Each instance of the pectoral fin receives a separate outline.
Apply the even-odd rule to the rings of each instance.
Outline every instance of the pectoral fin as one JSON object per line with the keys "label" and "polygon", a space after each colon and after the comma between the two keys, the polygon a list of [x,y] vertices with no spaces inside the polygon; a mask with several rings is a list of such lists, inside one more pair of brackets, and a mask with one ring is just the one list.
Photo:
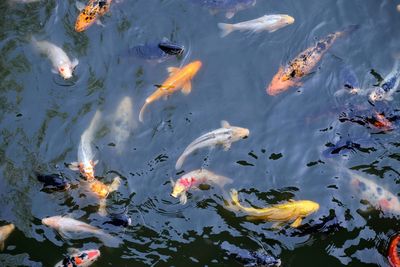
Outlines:
{"label": "pectoral fin", "polygon": [[224,128],[230,128],[231,127],[229,123],[227,121],[223,120],[221,122],[221,127]]}
{"label": "pectoral fin", "polygon": [[300,226],[302,222],[302,218],[300,217],[299,217],[290,225],[294,228],[296,228]]}
{"label": "pectoral fin", "polygon": [[71,170],[75,171],[79,171],[79,166],[78,162],[73,162],[69,164],[68,163],[68,168]]}
{"label": "pectoral fin", "polygon": [[185,84],[184,85],[182,89],[182,93],[185,95],[188,95],[191,91],[191,82],[189,81]]}
{"label": "pectoral fin", "polygon": [[177,73],[180,69],[176,67],[168,67],[167,70],[170,76],[171,76]]}
{"label": "pectoral fin", "polygon": [[180,197],[180,203],[183,205],[187,203],[187,196],[185,192],[183,192]]}
{"label": "pectoral fin", "polygon": [[84,10],[86,6],[85,5],[85,4],[79,1],[76,1],[75,5],[78,10],[80,11]]}
{"label": "pectoral fin", "polygon": [[284,225],[286,223],[282,222],[278,222],[274,223],[271,227],[272,229],[277,230],[281,229]]}
{"label": "pectoral fin", "polygon": [[227,19],[230,19],[234,17],[235,13],[236,12],[230,11],[228,11],[228,13],[227,11],[225,15]]}
{"label": "pectoral fin", "polygon": [[117,191],[121,183],[121,180],[119,176],[115,177],[113,181],[109,187],[108,189],[110,194],[112,192]]}
{"label": "pectoral fin", "polygon": [[223,147],[224,151],[228,151],[230,149],[231,145],[231,143],[229,142],[225,143],[224,142]]}

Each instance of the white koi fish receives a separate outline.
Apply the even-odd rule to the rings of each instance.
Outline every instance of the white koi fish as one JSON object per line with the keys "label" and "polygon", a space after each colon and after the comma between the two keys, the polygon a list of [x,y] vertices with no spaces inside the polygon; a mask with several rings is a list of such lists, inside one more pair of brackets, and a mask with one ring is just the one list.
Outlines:
{"label": "white koi fish", "polygon": [[229,149],[232,143],[237,141],[248,136],[249,134],[249,130],[245,128],[236,127],[232,126],[226,121],[222,121],[221,124],[222,128],[220,128],[205,134],[196,139],[190,144],[188,146],[184,151],[177,161],[175,168],[177,169],[181,168],[187,156],[193,152],[201,148],[208,147],[213,147],[217,145],[222,145],[226,151]]}
{"label": "white koi fish", "polygon": [[275,32],[277,30],[291,24],[295,21],[293,17],[283,14],[277,14],[275,15],[265,15],[259,18],[234,24],[218,23],[218,27],[222,30],[221,37],[225,37],[232,32],[237,30],[242,31],[251,31],[257,33],[263,31]]}
{"label": "white koi fish", "polygon": [[197,188],[201,184],[214,184],[219,186],[222,188],[227,184],[233,183],[232,179],[219,175],[205,169],[199,169],[190,172],[184,175],[175,182],[171,180],[171,183],[173,187],[173,192],[170,194],[175,198],[180,198],[180,203],[184,205],[187,201],[187,196],[186,192],[193,188]]}
{"label": "white koi fish", "polygon": [[49,42],[45,41],[38,41],[32,37],[32,44],[40,53],[44,54],[49,58],[52,63],[53,67],[53,73],[59,73],[64,79],[68,79],[72,77],[73,71],[79,62],[77,59],[70,60],[66,53],[59,47]]}
{"label": "white koi fish", "polygon": [[5,246],[5,241],[14,230],[15,228],[16,227],[12,224],[7,224],[9,225],[1,226],[0,229],[0,251],[3,251]]}
{"label": "white koi fish", "polygon": [[389,101],[393,100],[393,95],[397,90],[399,86],[400,82],[400,63],[399,59],[397,59],[394,65],[392,70],[384,79],[379,86],[379,87],[373,89],[369,89],[372,91],[369,95],[369,99],[374,102],[376,101],[380,101],[384,100]]}
{"label": "white koi fish", "polygon": [[349,172],[351,178],[350,182],[352,186],[358,193],[361,199],[367,200],[374,208],[382,210],[384,212],[389,212],[398,215],[400,214],[400,202],[397,196],[391,192],[372,181],[359,175],[354,172]]}
{"label": "white koi fish", "polygon": [[81,139],[78,148],[78,162],[74,162],[69,165],[69,168],[72,170],[78,171],[89,181],[95,179],[94,170],[94,166],[99,162],[94,160],[94,155],[91,144],[94,138],[94,135],[99,125],[99,121],[101,117],[101,112],[97,110],[88,128],[84,132],[81,136]]}
{"label": "white koi fish", "polygon": [[64,216],[52,216],[54,217],[43,218],[41,223],[54,229],[64,238],[73,238],[70,234],[91,234],[99,238],[102,242],[108,246],[112,247],[116,247],[119,245],[120,241],[116,238],[100,229],[83,222]]}
{"label": "white koi fish", "polygon": [[118,153],[121,153],[124,148],[124,145],[131,133],[136,124],[133,118],[133,106],[131,98],[127,96],[122,99],[117,108],[114,117],[112,127],[111,134],[115,141],[116,148]]}

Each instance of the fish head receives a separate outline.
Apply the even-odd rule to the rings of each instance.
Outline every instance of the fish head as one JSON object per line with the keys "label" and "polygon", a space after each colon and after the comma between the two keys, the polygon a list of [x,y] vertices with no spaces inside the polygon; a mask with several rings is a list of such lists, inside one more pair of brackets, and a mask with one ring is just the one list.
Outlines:
{"label": "fish head", "polygon": [[174,43],[166,40],[159,43],[158,46],[162,51],[170,55],[179,55],[183,54],[184,50],[184,46],[176,43]]}
{"label": "fish head", "polygon": [[70,79],[72,76],[73,70],[73,66],[72,68],[71,64],[65,63],[58,67],[58,71],[61,76],[65,79]]}
{"label": "fish head", "polygon": [[190,72],[190,77],[194,77],[200,69],[202,66],[202,62],[198,60],[196,61],[195,61],[191,63],[187,66],[188,70],[189,74]]}
{"label": "fish head", "polygon": [[81,174],[89,181],[91,181],[95,179],[94,171],[94,167],[96,163],[91,160],[87,162],[83,162],[79,163],[79,169]]}
{"label": "fish head", "polygon": [[385,91],[381,88],[378,88],[376,89],[369,94],[369,97],[370,101],[374,102],[377,101],[382,101],[384,99],[385,95]]}
{"label": "fish head", "polygon": [[177,180],[175,184],[174,183],[173,191],[170,195],[176,198],[180,195],[185,195],[188,190],[197,183],[201,181],[200,180],[193,177],[181,177],[181,178]]}
{"label": "fish head", "polygon": [[88,266],[90,265],[100,257],[100,252],[101,251],[93,249],[95,250],[89,250],[83,251],[74,256],[73,256],[70,258],[75,265],[76,266]]}
{"label": "fish head", "polygon": [[60,227],[59,222],[61,218],[61,216],[52,216],[54,217],[43,218],[42,220],[42,224],[53,228],[57,228],[56,229]]}
{"label": "fish head", "polygon": [[250,129],[238,127],[232,127],[233,134],[233,138],[234,140],[238,140],[243,139],[248,137],[250,133],[249,130]]}
{"label": "fish head", "polygon": [[295,20],[292,16],[286,15],[281,15],[281,16],[280,20],[283,25],[289,25],[294,23],[295,21]]}
{"label": "fish head", "polygon": [[285,76],[284,70],[281,66],[278,71],[273,78],[266,90],[268,94],[274,96],[282,92],[287,90],[291,87],[296,85],[297,84],[286,75]]}
{"label": "fish head", "polygon": [[301,205],[301,215],[306,216],[315,212],[319,210],[319,206],[320,207],[318,203],[311,201],[306,200],[308,201],[303,201],[303,203]]}
{"label": "fish head", "polygon": [[187,188],[182,184],[178,181],[175,185],[174,184],[173,190],[171,194],[172,197],[177,198],[182,194],[185,194],[187,190]]}
{"label": "fish head", "polygon": [[95,194],[100,198],[105,198],[108,196],[109,192],[109,187],[103,183],[95,179],[90,183],[90,187],[91,191]]}

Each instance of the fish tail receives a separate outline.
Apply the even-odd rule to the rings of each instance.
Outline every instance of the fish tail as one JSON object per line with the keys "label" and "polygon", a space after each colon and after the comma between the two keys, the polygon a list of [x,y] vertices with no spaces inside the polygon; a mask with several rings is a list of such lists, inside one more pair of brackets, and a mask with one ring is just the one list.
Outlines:
{"label": "fish tail", "polygon": [[222,188],[226,186],[225,185],[233,183],[233,180],[227,177],[221,176],[217,176],[216,179],[216,184]]}
{"label": "fish tail", "polygon": [[241,205],[238,198],[238,191],[236,189],[232,189],[230,192],[230,193],[232,204],[236,206],[241,207]]}
{"label": "fish tail", "polygon": [[344,37],[349,35],[352,34],[352,33],[360,28],[360,25],[356,24],[355,25],[351,25],[346,27],[343,31],[339,32],[339,36],[343,36]]}
{"label": "fish tail", "polygon": [[176,163],[175,168],[177,170],[181,168],[186,158],[186,157],[185,153],[181,155],[178,159]]}
{"label": "fish tail", "polygon": [[119,246],[121,242],[119,239],[119,238],[113,236],[107,233],[100,233],[99,232],[98,237],[106,246],[111,247],[115,247],[115,248]]}
{"label": "fish tail", "polygon": [[146,99],[145,103],[141,109],[139,115],[139,121],[142,122],[143,122],[143,115],[146,108],[150,102],[151,101],[149,101]]}
{"label": "fish tail", "polygon": [[219,23],[218,22],[218,27],[220,28],[222,32],[221,33],[221,37],[225,37],[226,36],[235,30],[233,24]]}

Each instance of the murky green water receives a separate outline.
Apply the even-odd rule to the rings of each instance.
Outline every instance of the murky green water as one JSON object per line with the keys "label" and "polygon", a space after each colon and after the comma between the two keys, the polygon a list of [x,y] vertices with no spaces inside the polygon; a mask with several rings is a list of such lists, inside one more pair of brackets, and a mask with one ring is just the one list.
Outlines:
{"label": "murky green water", "polygon": [[[371,209],[350,189],[349,178],[342,170],[351,168],[397,194],[399,178],[398,129],[378,134],[376,129],[349,122],[339,122],[339,116],[352,101],[368,105],[365,98],[333,96],[339,86],[339,72],[344,63],[351,65],[363,86],[372,86],[375,81],[369,70],[374,69],[383,76],[390,72],[394,62],[393,55],[399,53],[400,15],[396,10],[397,1],[357,0],[258,0],[255,6],[237,13],[233,19],[227,20],[223,14],[212,15],[205,9],[186,0],[127,0],[112,4],[111,11],[102,20],[103,26],[94,25],[83,33],[74,32],[74,24],[78,13],[74,1],[48,0],[30,4],[10,4],[4,0],[0,4],[0,134],[1,138],[0,207],[0,221],[15,224],[16,229],[6,241],[6,248],[0,255],[0,266],[52,266],[59,261],[70,247],[82,249],[99,248],[103,256],[92,266],[241,266],[219,247],[223,240],[254,252],[263,244],[267,251],[282,260],[282,266],[388,266],[386,256],[389,239],[399,228],[398,219],[392,214]],[[228,153],[220,149],[198,151],[187,159],[182,170],[186,172],[203,167],[235,180],[230,187],[239,189],[241,198],[261,207],[291,199],[307,199],[319,202],[321,209],[304,220],[305,228],[293,229],[288,226],[275,230],[270,223],[246,221],[242,215],[224,209],[224,193],[216,187],[191,192],[186,206],[171,197],[170,177],[179,177],[174,168],[176,160],[189,143],[202,134],[219,127],[222,120],[250,129],[250,137],[233,144]],[[116,174],[122,178],[121,188],[106,200],[110,212],[128,212],[134,224],[126,229],[103,224],[104,218],[97,214],[98,202],[83,189],[84,182],[78,173],[68,170],[65,164],[76,161],[80,137],[88,126],[97,109],[102,112],[101,123],[93,141],[97,160],[96,175],[108,184]],[[280,66],[329,33],[340,30],[351,24],[359,24],[361,28],[349,37],[338,41],[324,57],[315,72],[303,80],[304,86],[273,97],[266,94],[265,88]],[[184,64],[197,59],[204,65],[193,81],[192,94],[185,96],[179,93],[150,105],[143,124],[138,122],[138,113],[145,99],[167,76],[166,67]],[[108,248],[95,238],[64,240],[53,230],[40,224],[43,217],[66,214],[104,229],[124,241],[118,248]],[[271,13],[285,13],[294,17],[297,22],[274,33],[249,34],[236,32],[221,39],[217,22],[250,20]],[[186,57],[172,59],[161,63],[141,61],[126,57],[125,50],[135,45],[161,40],[165,36],[187,47]],[[67,82],[51,72],[50,60],[35,51],[29,41],[31,36],[52,42],[62,47],[70,57],[80,59],[73,79]],[[322,154],[329,142],[334,143],[338,136],[372,137],[378,140],[373,149],[326,159]],[[133,101],[132,134],[119,148],[111,144],[116,142],[112,127],[119,102],[128,95]],[[45,173],[63,172],[73,185],[67,192],[45,193],[34,175],[35,170]],[[398,95],[388,106],[396,111]]]}

